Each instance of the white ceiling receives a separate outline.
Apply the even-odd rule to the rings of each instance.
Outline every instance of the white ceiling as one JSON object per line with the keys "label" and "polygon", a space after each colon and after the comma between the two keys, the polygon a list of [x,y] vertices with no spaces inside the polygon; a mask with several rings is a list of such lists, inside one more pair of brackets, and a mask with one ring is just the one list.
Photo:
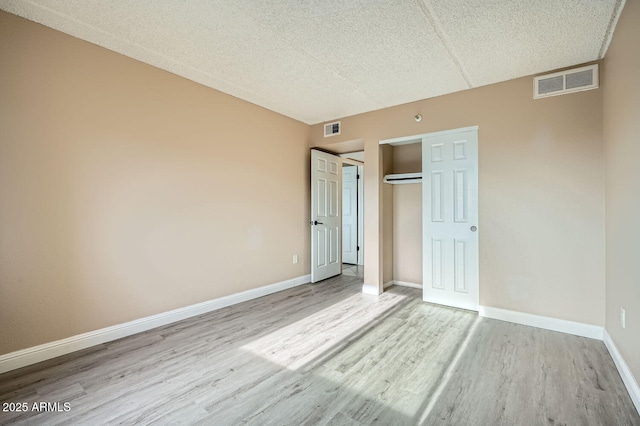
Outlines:
{"label": "white ceiling", "polygon": [[619,0],[238,0],[0,0],[2,9],[155,66],[309,124],[320,122],[578,64],[603,58],[624,2]]}

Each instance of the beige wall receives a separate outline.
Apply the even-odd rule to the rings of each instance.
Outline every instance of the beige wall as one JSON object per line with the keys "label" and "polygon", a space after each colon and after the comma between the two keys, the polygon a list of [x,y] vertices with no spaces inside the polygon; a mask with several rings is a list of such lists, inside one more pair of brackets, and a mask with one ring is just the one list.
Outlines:
{"label": "beige wall", "polygon": [[[422,143],[409,143],[411,144],[393,146],[393,173],[413,173],[422,171]],[[395,187],[399,189],[399,186]]]}
{"label": "beige wall", "polygon": [[[527,77],[493,85],[349,117],[343,118],[341,133],[334,141],[364,140],[365,156],[375,157],[379,140],[475,125],[479,125],[480,267],[480,304],[489,306],[604,326],[604,176],[602,128],[602,90],[595,90],[537,100],[532,99],[532,77]],[[384,220],[368,191],[380,182],[381,172],[368,167],[365,177],[365,200],[366,217],[379,227]],[[378,248],[370,225],[365,224],[365,254]],[[311,128],[312,145],[323,145],[322,124]],[[376,264],[365,264],[365,279],[374,280],[367,272],[381,267],[383,256],[378,256]],[[412,117],[420,112],[424,119],[417,124]]]}
{"label": "beige wall", "polygon": [[[604,92],[604,132],[606,168],[606,329],[634,374],[636,380],[640,380],[640,248],[637,243],[640,239],[640,89],[637,78],[640,74],[640,51],[638,44],[640,37],[640,0],[627,0],[606,57],[603,86]],[[627,320],[626,328],[622,329],[620,321],[620,307],[626,308]]]}
{"label": "beige wall", "polygon": [[[0,354],[309,273],[308,146],[342,147],[342,152],[365,148],[365,284],[380,286],[391,279],[411,281],[421,276],[420,256],[405,255],[421,243],[408,220],[416,223],[414,185],[381,185],[382,174],[398,166],[399,156],[379,147],[378,140],[474,125],[480,125],[480,304],[600,325],[604,325],[604,182],[602,124],[602,89],[533,101],[530,77],[341,119],[342,135],[324,140],[321,125],[306,125],[66,35],[0,12],[0,325]],[[615,86],[612,75],[631,76],[620,54],[637,35],[629,22],[637,17],[637,1],[629,1],[606,64],[610,75],[605,79],[608,179],[607,209],[623,218],[637,216],[638,204],[623,198],[625,177],[638,178],[627,165],[636,147],[629,143],[633,120],[620,117],[614,105],[625,102],[637,111],[637,97]],[[608,256],[607,327],[628,360],[639,352],[616,327],[616,302],[629,299],[639,275],[613,217],[607,217],[608,247],[621,251],[620,259]],[[637,321],[639,306],[627,303],[628,321]],[[291,265],[291,254],[300,254],[300,264]],[[416,112],[424,115],[421,124],[412,120]]]}
{"label": "beige wall", "polygon": [[[422,284],[423,280],[422,271],[422,186],[418,184],[404,184],[400,185],[388,185],[393,187],[393,238],[394,242],[393,265],[393,272],[394,280],[415,284]],[[422,151],[421,143],[402,145],[393,147],[393,173],[413,173],[422,171]]]}
{"label": "beige wall", "polygon": [[[1,354],[280,281],[309,273],[308,185],[309,126],[120,55],[0,11],[0,350]],[[300,254],[300,264],[292,265],[292,254]]]}

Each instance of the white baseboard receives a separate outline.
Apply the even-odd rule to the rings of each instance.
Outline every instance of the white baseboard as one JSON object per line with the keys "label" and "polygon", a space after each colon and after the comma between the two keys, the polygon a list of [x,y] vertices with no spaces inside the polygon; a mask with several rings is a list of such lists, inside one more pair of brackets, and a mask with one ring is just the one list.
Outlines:
{"label": "white baseboard", "polygon": [[[421,289],[423,288],[421,284],[419,284],[407,282],[395,280],[391,280],[383,285],[383,289],[385,290],[389,287],[393,285],[395,285],[414,288]],[[363,286],[363,293],[372,294],[379,294],[377,289],[376,287],[375,293],[371,293],[368,291],[374,291],[369,289],[368,288],[365,292],[365,286]],[[375,288],[372,286],[368,286],[372,289]]]}
{"label": "white baseboard", "polygon": [[273,284],[188,306],[105,328],[73,336],[60,340],[5,354],[0,356],[0,373],[6,372],[93,346],[118,339],[209,312],[301,285],[310,282],[310,275],[306,275]]}
{"label": "white baseboard", "polygon": [[603,341],[612,357],[614,362],[632,400],[638,413],[640,413],[640,387],[636,379],[605,328],[604,333],[604,337]]}
{"label": "white baseboard", "polygon": [[376,296],[380,295],[380,291],[378,287],[378,286],[369,285],[367,284],[363,284],[362,289],[362,293],[372,295],[376,295]]}
{"label": "white baseboard", "polygon": [[582,323],[542,316],[490,307],[479,306],[479,316],[530,326],[569,334],[596,339],[603,340],[603,327]]}
{"label": "white baseboard", "polygon": [[395,280],[394,279],[393,284],[400,286],[408,287],[412,288],[421,289],[423,288],[422,284],[413,283],[409,282]]}
{"label": "white baseboard", "polygon": [[392,280],[384,284],[383,289],[386,289],[391,286],[394,285],[407,287],[421,289],[423,288],[421,284],[419,284],[408,282],[396,280]]}

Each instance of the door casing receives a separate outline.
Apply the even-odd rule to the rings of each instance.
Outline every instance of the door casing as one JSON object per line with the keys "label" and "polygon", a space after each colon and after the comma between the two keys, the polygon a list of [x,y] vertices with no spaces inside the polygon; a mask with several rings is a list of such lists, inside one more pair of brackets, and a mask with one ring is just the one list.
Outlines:
{"label": "door casing", "polygon": [[358,166],[343,163],[342,176],[343,185],[342,192],[342,263],[358,264],[358,218],[359,214],[358,209]]}

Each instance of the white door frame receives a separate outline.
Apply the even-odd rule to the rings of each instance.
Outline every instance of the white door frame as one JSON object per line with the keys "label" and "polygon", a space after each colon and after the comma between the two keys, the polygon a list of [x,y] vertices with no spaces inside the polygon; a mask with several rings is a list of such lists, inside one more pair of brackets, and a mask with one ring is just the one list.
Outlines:
{"label": "white door frame", "polygon": [[358,165],[358,176],[359,174],[358,183],[358,248],[359,246],[358,255],[358,265],[364,265],[364,197],[364,164],[360,164],[362,165]]}
{"label": "white door frame", "polygon": [[341,220],[342,226],[342,263],[357,265],[359,249],[358,241],[358,166],[349,164],[343,160],[342,165],[342,181],[343,185],[342,190],[342,216]]}
{"label": "white door frame", "polygon": [[358,209],[358,215],[357,219],[358,223],[358,256],[357,265],[364,265],[364,163],[350,158],[345,158],[345,156],[350,154],[341,154],[342,160],[344,164],[354,165],[358,167],[358,179],[357,183],[358,189],[358,203],[357,201]]}

